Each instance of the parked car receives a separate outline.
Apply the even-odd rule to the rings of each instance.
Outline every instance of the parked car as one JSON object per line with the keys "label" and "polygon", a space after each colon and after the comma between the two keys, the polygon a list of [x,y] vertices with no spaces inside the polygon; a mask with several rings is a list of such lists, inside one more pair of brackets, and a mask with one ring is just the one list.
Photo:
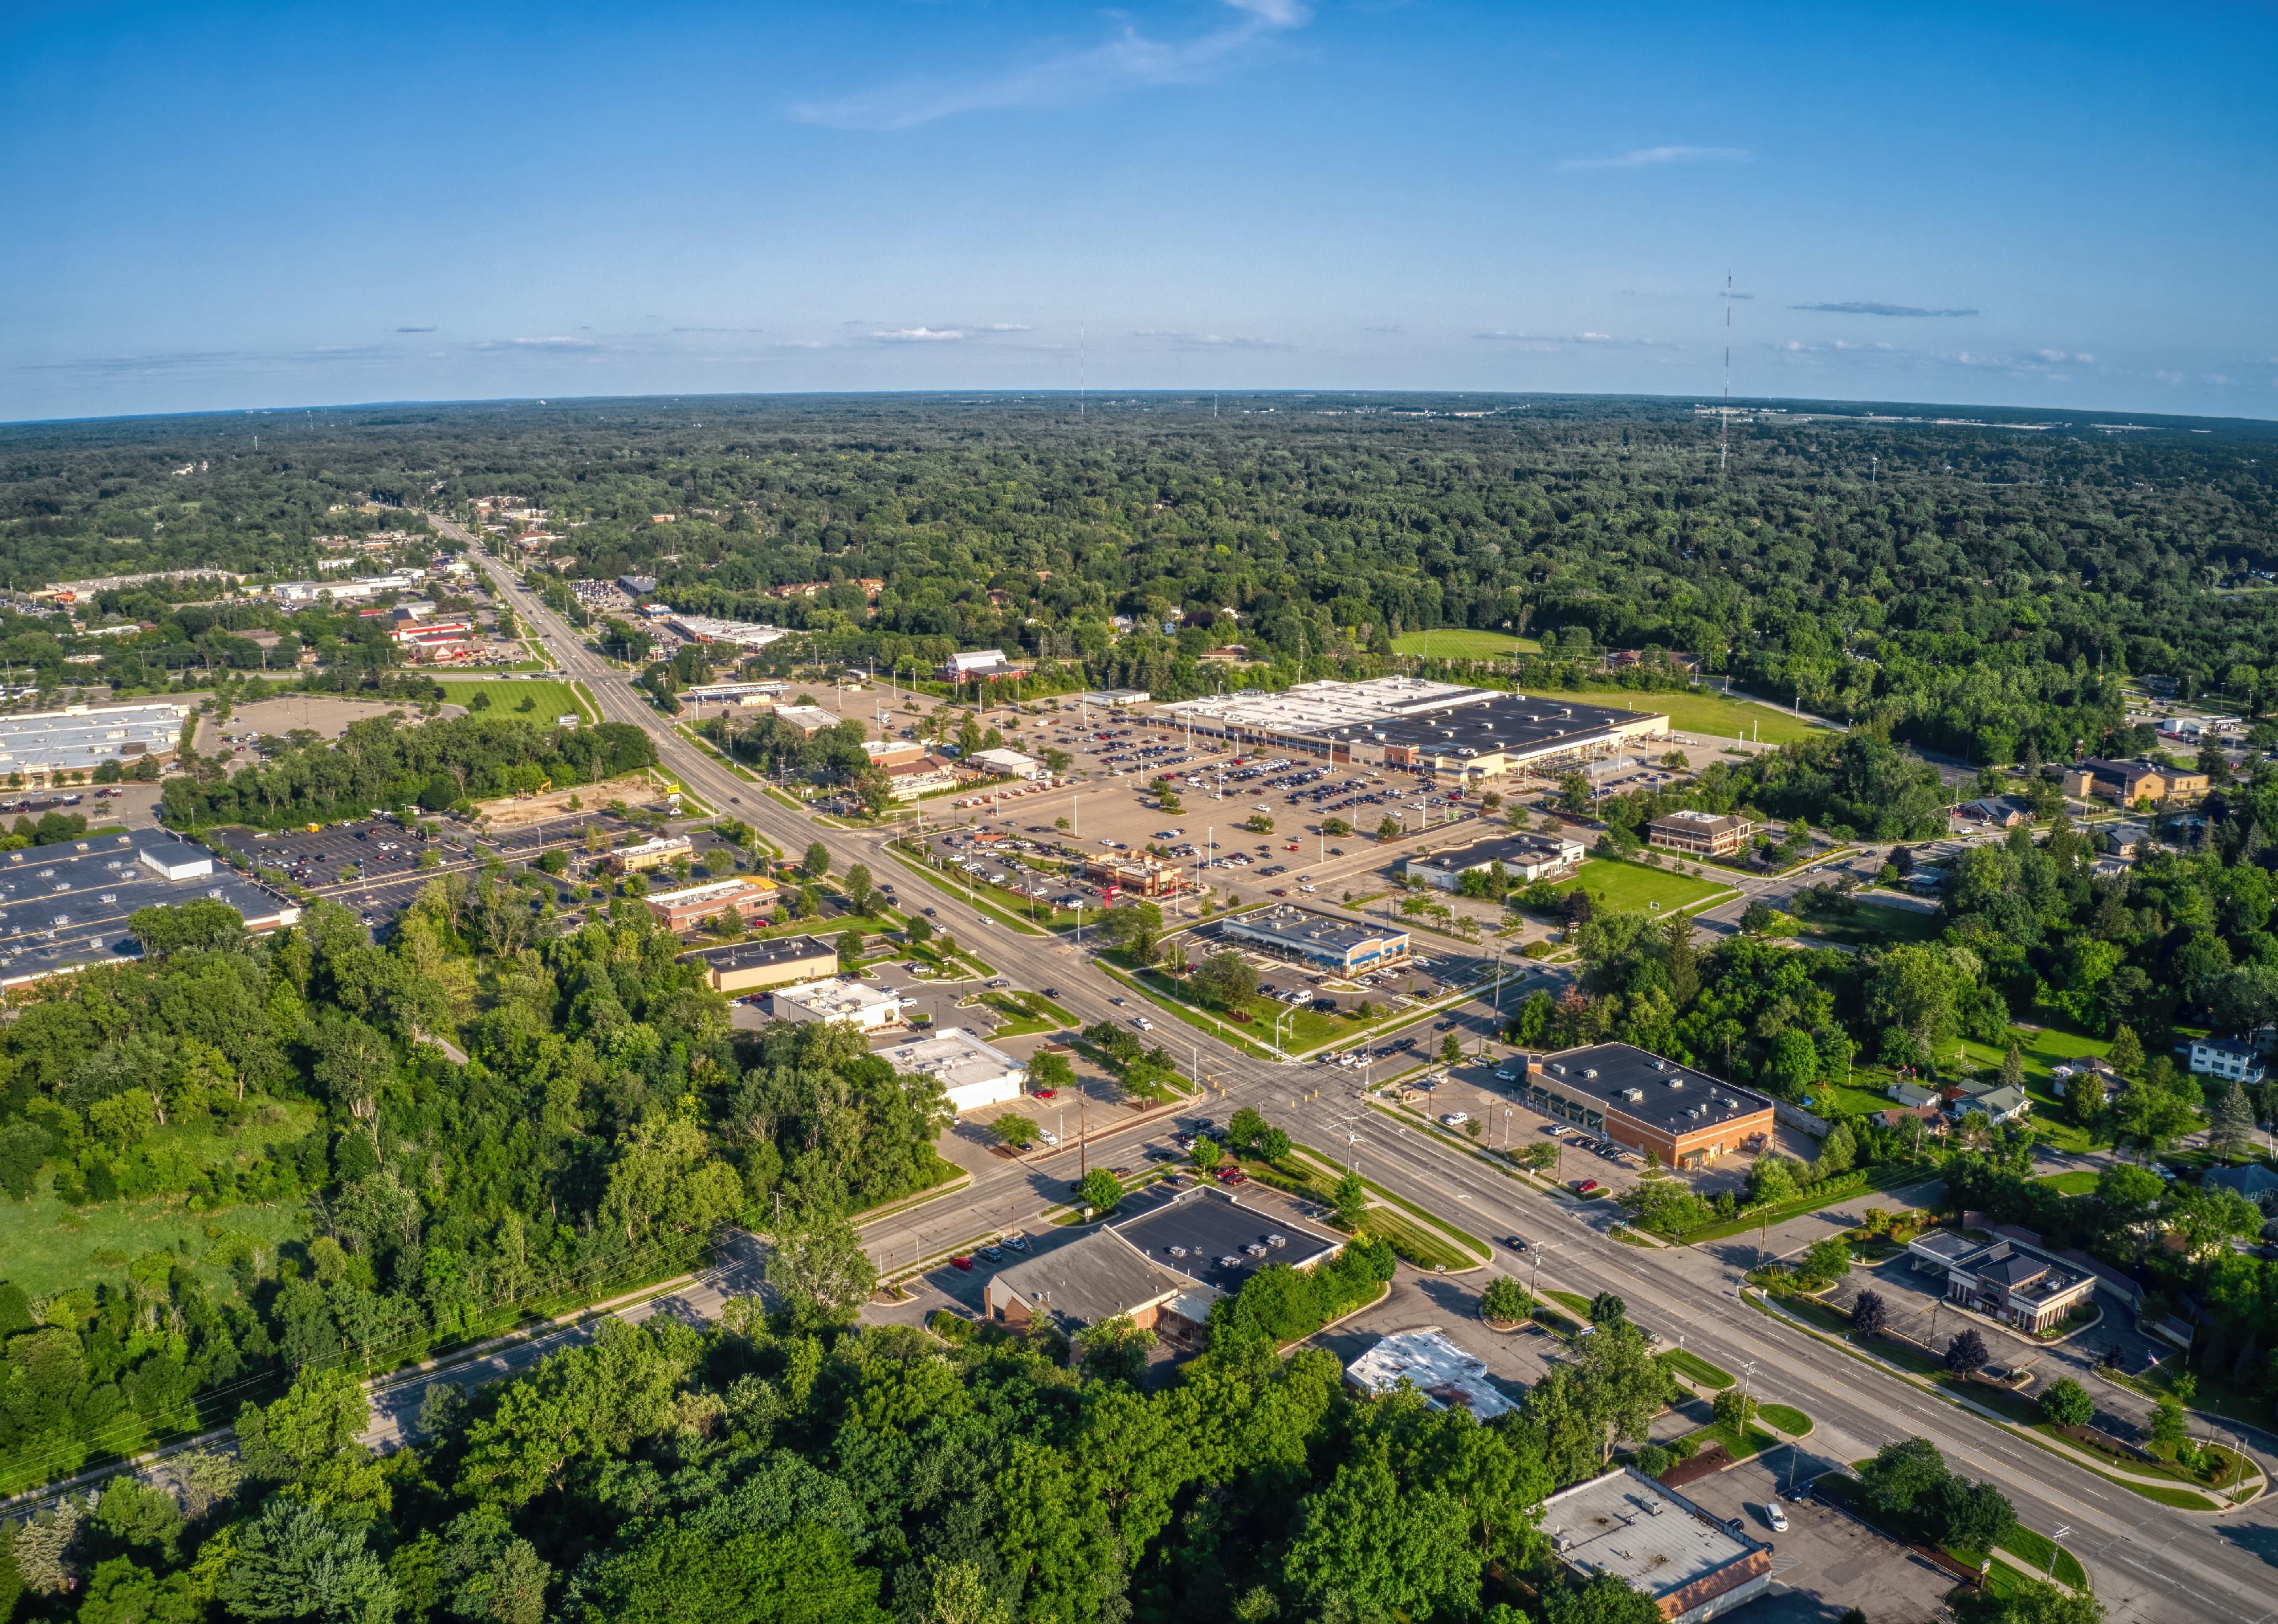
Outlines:
{"label": "parked car", "polygon": [[1773,1531],[1785,1533],[1788,1529],[1789,1524],[1783,1507],[1777,1501],[1767,1503],[1765,1509],[1767,1521]]}
{"label": "parked car", "polygon": [[1029,1244],[1023,1236],[1011,1235],[1004,1238],[1002,1245],[1015,1252],[1024,1252],[1029,1249]]}
{"label": "parked car", "polygon": [[951,1258],[952,1266],[962,1271],[971,1271],[975,1266],[975,1262],[972,1256],[960,1254]]}
{"label": "parked car", "polygon": [[1588,1195],[1594,1193],[1603,1187],[1600,1182],[1594,1178],[1583,1178],[1570,1182],[1570,1186],[1577,1194]]}

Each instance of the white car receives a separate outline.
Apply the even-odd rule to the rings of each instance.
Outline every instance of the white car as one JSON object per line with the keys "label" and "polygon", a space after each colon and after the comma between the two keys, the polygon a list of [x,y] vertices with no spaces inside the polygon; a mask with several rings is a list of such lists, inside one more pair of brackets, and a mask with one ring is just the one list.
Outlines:
{"label": "white car", "polygon": [[1154,1024],[1150,1018],[1143,1015],[1131,1018],[1131,1024],[1136,1028],[1143,1031],[1153,1030]]}
{"label": "white car", "polygon": [[1040,1142],[1048,1146],[1057,1145],[1059,1141],[1052,1130],[1039,1128],[1038,1132]]}
{"label": "white car", "polygon": [[1440,1119],[1442,1125],[1450,1128],[1458,1127],[1469,1120],[1468,1113],[1457,1111],[1443,1115]]}
{"label": "white car", "polygon": [[1788,1520],[1781,1505],[1776,1501],[1768,1503],[1765,1508],[1767,1520],[1773,1531],[1784,1533],[1788,1530]]}

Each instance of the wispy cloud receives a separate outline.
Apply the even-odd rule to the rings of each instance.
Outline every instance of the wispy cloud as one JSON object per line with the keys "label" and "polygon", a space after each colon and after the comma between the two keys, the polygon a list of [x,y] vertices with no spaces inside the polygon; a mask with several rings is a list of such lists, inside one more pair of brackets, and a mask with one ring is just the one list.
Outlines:
{"label": "wispy cloud", "polygon": [[53,362],[32,362],[21,363],[24,370],[130,374],[180,370],[220,366],[239,366],[275,359],[244,350],[161,352],[134,355],[99,356]]}
{"label": "wispy cloud", "polygon": [[1701,162],[1747,162],[1754,156],[1750,149],[1728,147],[1666,145],[1632,149],[1617,155],[1569,159],[1558,166],[1564,171],[1619,170]]}
{"label": "wispy cloud", "polygon": [[1797,311],[1901,318],[1953,318],[1976,316],[1981,312],[1975,308],[1930,308],[1871,301],[1820,301],[1792,305],[1787,308]]}
{"label": "wispy cloud", "polygon": [[1033,332],[1034,328],[1030,324],[998,322],[988,324],[980,330],[998,333],[1024,333]]}
{"label": "wispy cloud", "polygon": [[1389,324],[1370,325],[1362,327],[1359,331],[1377,334],[1404,334],[1404,327],[1395,324]]}
{"label": "wispy cloud", "polygon": [[543,336],[479,340],[470,346],[472,350],[482,353],[545,351],[570,353],[584,353],[596,351],[603,347],[596,341],[566,336]]}
{"label": "wispy cloud", "polygon": [[1284,341],[1246,336],[1157,330],[1134,331],[1129,336],[1137,340],[1166,344],[1179,347],[1197,348],[1227,348],[1271,350],[1287,349],[1293,347]]}
{"label": "wispy cloud", "polygon": [[419,334],[431,333],[438,331],[437,327],[431,325],[413,326],[398,326],[394,331],[400,334]]}
{"label": "wispy cloud", "polygon": [[966,79],[937,77],[901,82],[792,104],[790,116],[802,122],[837,128],[883,131],[902,130],[963,113],[1060,105],[1105,98],[1144,88],[1202,82],[1225,70],[1271,39],[1303,26],[1311,15],[1305,0],[1225,0],[1236,17],[1217,27],[1183,39],[1158,41],[1128,24],[1114,36],[1097,45],[1049,51],[1026,63],[985,70]]}
{"label": "wispy cloud", "polygon": [[751,327],[676,326],[669,330],[675,334],[729,335],[753,335],[764,333],[766,329]]}
{"label": "wispy cloud", "polygon": [[1474,340],[1547,349],[1576,346],[1655,348],[1669,348],[1674,347],[1659,341],[1632,338],[1624,338],[1601,332],[1588,331],[1568,334],[1545,334],[1490,330],[1475,332],[1471,335]]}
{"label": "wispy cloud", "polygon": [[922,343],[952,342],[964,339],[967,335],[965,330],[953,328],[936,328],[921,325],[909,328],[874,331],[868,335],[875,340],[891,343]]}

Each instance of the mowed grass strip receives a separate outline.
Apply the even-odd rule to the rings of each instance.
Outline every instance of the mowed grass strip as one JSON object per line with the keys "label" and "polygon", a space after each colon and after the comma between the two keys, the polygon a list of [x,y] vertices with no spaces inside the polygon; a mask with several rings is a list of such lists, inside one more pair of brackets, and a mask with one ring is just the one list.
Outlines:
{"label": "mowed grass strip", "polygon": [[1394,652],[1403,656],[1445,659],[1492,659],[1519,653],[1540,653],[1542,646],[1535,640],[1495,631],[1464,629],[1436,629],[1407,632],[1392,641]]}
{"label": "mowed grass strip", "polygon": [[1585,861],[1573,878],[1554,888],[1562,895],[1579,888],[1587,892],[1600,908],[1618,911],[1672,912],[1694,910],[1734,894],[1736,888],[1728,883],[1615,859],[1592,857]]}
{"label": "mowed grass strip", "polygon": [[447,679],[438,682],[446,703],[474,708],[471,702],[478,692],[488,698],[488,706],[478,714],[531,721],[551,728],[561,715],[577,715],[583,723],[593,721],[590,709],[568,682],[556,681]]}

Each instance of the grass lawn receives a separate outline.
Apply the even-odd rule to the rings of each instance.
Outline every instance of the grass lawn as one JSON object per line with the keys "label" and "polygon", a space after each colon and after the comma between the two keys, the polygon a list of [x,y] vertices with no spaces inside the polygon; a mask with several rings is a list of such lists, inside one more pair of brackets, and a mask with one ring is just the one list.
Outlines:
{"label": "grass lawn", "polygon": [[1625,861],[1594,857],[1586,860],[1574,877],[1555,888],[1562,895],[1579,887],[1587,891],[1597,906],[1621,911],[1693,911],[1734,894],[1733,886]]}
{"label": "grass lawn", "polygon": [[1002,1016],[1005,1021],[990,1036],[1001,1039],[1057,1030],[1078,1025],[1074,1018],[1036,995],[990,991],[981,1001]]}
{"label": "grass lawn", "polygon": [[1438,629],[1407,632],[1393,641],[1394,652],[1406,656],[1449,659],[1491,659],[1521,652],[1536,653],[1541,651],[1538,641],[1494,631],[1464,629]]}
{"label": "grass lawn", "polygon": [[1770,1426],[1792,1437],[1800,1437],[1808,1435],[1814,1424],[1806,1413],[1791,1407],[1777,1404],[1762,1404],[1758,1407],[1758,1415]]}
{"label": "grass lawn", "polygon": [[1784,743],[1828,730],[1825,726],[1809,722],[1755,702],[1701,689],[1670,691],[1644,691],[1603,688],[1587,688],[1580,691],[1591,695],[1616,694],[1616,698],[1594,698],[1591,702],[1619,705],[1624,703],[1640,712],[1666,713],[1677,731],[1728,739],[1744,732],[1768,743]]}
{"label": "grass lawn", "polygon": [[1564,1307],[1585,1322],[1588,1321],[1591,1299],[1578,1293],[1552,1289],[1544,1291],[1543,1295]]}
{"label": "grass lawn", "polygon": [[1781,1446],[1786,1440],[1752,1422],[1739,1431],[1722,1424],[1712,1425],[1692,1435],[1701,1445],[1720,1444],[1734,1461],[1746,1460],[1766,1450]]}
{"label": "grass lawn", "polygon": [[2041,1178],[2034,1181],[2052,1187],[2058,1193],[2068,1196],[2075,1196],[2091,1193],[2098,1186],[2099,1175],[2091,1170],[2073,1170]]}
{"label": "grass lawn", "polygon": [[1455,1270],[1478,1267],[1479,1258],[1462,1250],[1431,1228],[1390,1208],[1380,1206],[1369,1208],[1365,1227],[1391,1245],[1395,1254],[1418,1269]]}
{"label": "grass lawn", "polygon": [[[190,1213],[178,1194],[72,1207],[57,1198],[44,1175],[31,1202],[0,1202],[0,1274],[35,1299],[85,1285],[156,1252],[189,1262],[219,1296],[232,1292],[221,1260],[241,1236],[272,1258],[278,1243],[308,1233],[306,1207],[302,1201],[233,1207],[210,1212]],[[257,1159],[272,1143],[302,1138],[316,1123],[316,1111],[309,1105],[279,1102],[267,1107],[233,1140],[206,1131],[157,1130],[147,1143],[174,1143],[204,1166]]]}
{"label": "grass lawn", "polygon": [[1818,1114],[1831,1118],[1869,1115],[1894,1106],[1895,1102],[1886,1095],[1866,1087],[1849,1085],[1822,1085],[1814,1086],[1809,1107]]}
{"label": "grass lawn", "polygon": [[1855,947],[1874,947],[1936,941],[1942,934],[1943,925],[1937,913],[1861,901],[1849,916],[1810,917],[1799,919],[1795,931],[1798,939],[1808,943],[1823,942]]}
{"label": "grass lawn", "polygon": [[576,714],[591,722],[592,712],[567,682],[552,681],[462,679],[440,681],[446,703],[467,705],[477,693],[486,695],[490,702],[485,714],[535,721],[551,728],[559,715]]}
{"label": "grass lawn", "polygon": [[1733,1386],[1736,1377],[1698,1355],[1682,1349],[1664,1351],[1656,1356],[1661,1362],[1700,1385],[1719,1391]]}

